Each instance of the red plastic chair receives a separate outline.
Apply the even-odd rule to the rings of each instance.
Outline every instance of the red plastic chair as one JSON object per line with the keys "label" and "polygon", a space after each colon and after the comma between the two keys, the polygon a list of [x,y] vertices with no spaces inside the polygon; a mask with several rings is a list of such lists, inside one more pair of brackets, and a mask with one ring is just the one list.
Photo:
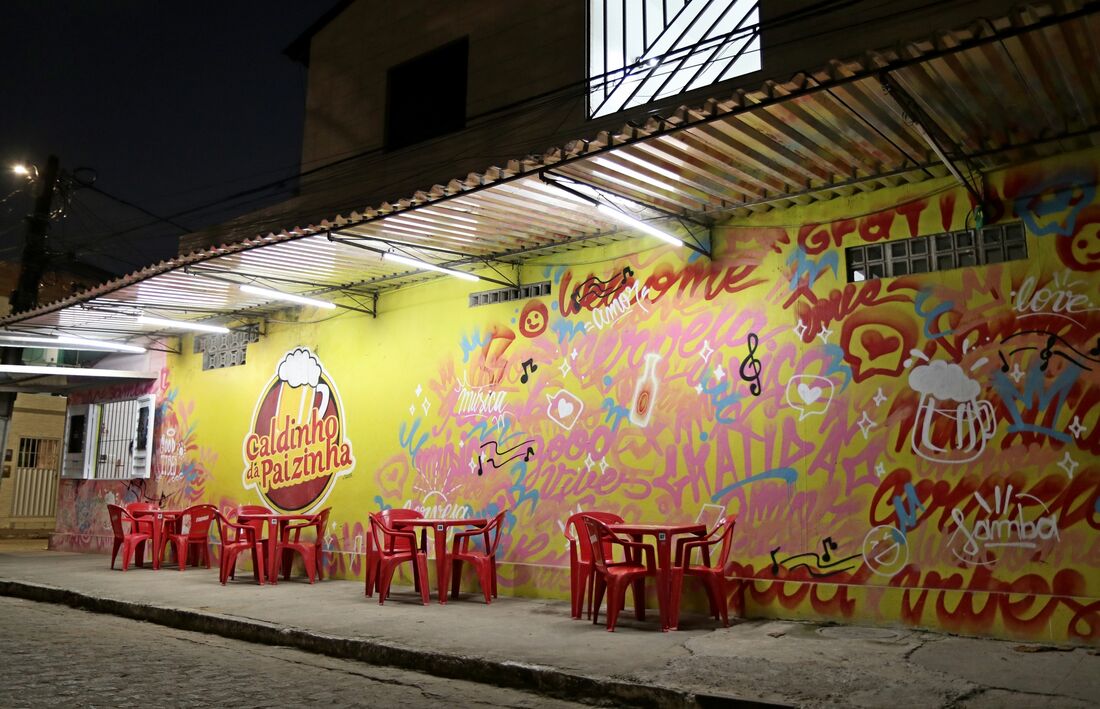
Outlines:
{"label": "red plastic chair", "polygon": [[262,505],[238,505],[235,510],[238,523],[244,524],[253,527],[256,532],[256,538],[263,549],[263,552],[266,558],[270,559],[274,550],[272,546],[277,540],[273,540],[265,537],[265,533],[268,528],[268,519],[256,519],[241,521],[240,517],[243,515],[254,514],[266,515],[273,514],[274,511]]}
{"label": "red plastic chair", "polygon": [[[135,502],[125,505],[125,509],[136,521],[137,525],[136,530],[142,533],[148,534],[152,537],[154,521],[153,517],[134,515],[134,512],[155,511],[160,509],[158,504],[147,502]],[[155,552],[160,550],[152,550]]]}
{"label": "red plastic chair", "polygon": [[[378,570],[378,560],[375,553],[375,546],[372,533],[367,536],[367,566],[365,595],[370,598],[377,587],[379,577]],[[387,526],[393,527],[393,520],[421,518],[424,516],[418,511],[404,508],[392,508],[383,510],[379,513]],[[394,547],[388,551],[409,552],[414,546],[404,537],[392,540]],[[421,529],[420,549],[425,549],[426,529]],[[414,578],[415,585],[414,590],[420,591],[419,578]]]}
{"label": "red plastic chair", "polygon": [[[607,631],[613,632],[621,609],[625,603],[626,587],[632,585],[635,604],[636,616],[639,620],[644,620],[644,580],[646,576],[655,574],[656,569],[654,547],[649,544],[619,538],[602,520],[586,515],[582,517],[587,530],[595,575],[593,624],[598,623],[599,610],[606,590],[608,603],[607,616]],[[613,561],[613,546],[622,546],[627,560],[620,562]],[[637,561],[644,557],[644,565]]]}
{"label": "red plastic chair", "polygon": [[206,568],[210,568],[209,547],[209,529],[216,516],[216,508],[209,504],[194,505],[184,511],[176,522],[176,531],[166,534],[162,540],[162,548],[158,553],[162,555],[164,547],[171,543],[178,560],[180,572],[185,569],[191,547],[196,547],[197,556],[193,557],[196,564],[203,563]]}
{"label": "red plastic chair", "polygon": [[[729,558],[732,546],[732,536],[737,518],[736,514],[724,517],[704,538],[678,540],[676,553],[677,563],[673,570],[672,589],[669,611],[670,627],[676,629],[678,622],[679,608],[684,576],[688,575],[698,577],[703,581],[708,597],[711,613],[716,620],[720,618],[725,627],[729,627],[728,614],[728,598],[726,592],[726,580],[724,571]],[[712,546],[720,543],[721,547],[716,565],[711,566],[709,550]],[[700,549],[703,563],[699,565],[691,564],[692,551]]]}
{"label": "red plastic chair", "polygon": [[567,521],[564,534],[569,542],[570,556],[570,585],[572,618],[581,619],[581,612],[587,600],[588,618],[592,613],[592,606],[594,575],[592,568],[592,553],[588,535],[582,517],[587,515],[609,524],[622,522],[623,518],[613,513],[593,511],[574,514]]}
{"label": "red plastic chair", "polygon": [[[474,566],[487,604],[491,604],[491,598],[497,597],[496,554],[500,539],[501,526],[507,511],[503,510],[481,528],[455,533],[452,545],[452,581],[451,598],[458,599],[461,577],[461,566],[465,562]],[[470,540],[480,535],[483,539],[484,551],[470,548]]]}
{"label": "red plastic chair", "polygon": [[216,515],[222,546],[219,580],[221,584],[225,585],[228,579],[235,577],[235,566],[237,557],[242,551],[250,550],[252,554],[253,568],[253,574],[259,584],[263,586],[265,579],[265,564],[264,547],[253,524],[241,524],[232,522],[221,513],[216,511]]}
{"label": "red plastic chair", "polygon": [[[287,525],[282,529],[280,539],[278,540],[275,553],[279,559],[284,578],[289,580],[292,564],[292,555],[296,553],[302,556],[303,561],[308,578],[311,585],[317,577],[323,579],[323,550],[324,534],[331,508],[325,508],[315,515],[307,522]],[[301,531],[315,529],[315,539],[301,540]]]}
{"label": "red plastic chair", "polygon": [[427,556],[423,548],[417,548],[416,533],[409,531],[399,531],[389,527],[381,513],[373,513],[369,516],[374,546],[374,564],[368,565],[368,576],[366,583],[368,595],[373,584],[377,583],[379,594],[379,604],[383,604],[389,593],[393,575],[398,565],[405,562],[412,562],[413,566],[414,582],[419,590],[423,604],[429,605],[429,592],[427,574]]}
{"label": "red plastic chair", "polygon": [[[140,531],[139,523],[127,510],[120,506],[108,503],[108,509],[112,530],[114,537],[111,564],[113,570],[119,549],[123,550],[122,570],[127,571],[131,558],[136,550],[136,563],[139,567],[143,565],[145,542],[151,542],[151,534]],[[130,524],[130,531],[126,531],[124,525]]]}

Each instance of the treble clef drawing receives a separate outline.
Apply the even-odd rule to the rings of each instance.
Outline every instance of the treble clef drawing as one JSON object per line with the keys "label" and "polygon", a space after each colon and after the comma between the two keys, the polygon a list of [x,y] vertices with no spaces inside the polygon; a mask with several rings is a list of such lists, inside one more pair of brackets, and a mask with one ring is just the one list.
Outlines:
{"label": "treble clef drawing", "polygon": [[740,376],[742,380],[750,383],[749,390],[755,396],[759,396],[763,390],[760,382],[761,370],[761,361],[755,358],[755,354],[759,343],[758,336],[754,333],[749,333],[747,339],[747,343],[749,350],[747,355],[742,361],[740,367]]}

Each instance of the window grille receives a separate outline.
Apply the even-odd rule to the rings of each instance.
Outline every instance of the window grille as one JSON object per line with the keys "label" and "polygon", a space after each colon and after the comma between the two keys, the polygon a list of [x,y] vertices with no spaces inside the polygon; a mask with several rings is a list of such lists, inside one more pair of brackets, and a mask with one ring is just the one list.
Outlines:
{"label": "window grille", "polygon": [[664,3],[651,0],[589,0],[588,15],[588,86],[589,117],[599,117],[761,70],[760,14],[757,0],[672,0]]}
{"label": "window grille", "polygon": [[516,300],[525,299],[550,295],[552,291],[550,280],[543,282],[525,285],[518,288],[504,288],[487,291],[483,291],[469,294],[469,307],[475,307],[483,305],[508,302]]}
{"label": "window grille", "polygon": [[848,282],[933,272],[1026,259],[1027,253],[1025,233],[1020,222],[987,227],[979,231],[969,230],[850,247],[846,249],[847,273]]}

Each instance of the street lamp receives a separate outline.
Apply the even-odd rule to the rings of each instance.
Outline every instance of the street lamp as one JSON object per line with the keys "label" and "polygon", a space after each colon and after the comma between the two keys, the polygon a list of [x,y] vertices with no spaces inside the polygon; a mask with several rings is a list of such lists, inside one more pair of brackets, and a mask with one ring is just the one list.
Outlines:
{"label": "street lamp", "polygon": [[33,165],[19,163],[12,165],[11,169],[14,174],[18,176],[25,177],[28,179],[34,179],[38,174],[37,168]]}

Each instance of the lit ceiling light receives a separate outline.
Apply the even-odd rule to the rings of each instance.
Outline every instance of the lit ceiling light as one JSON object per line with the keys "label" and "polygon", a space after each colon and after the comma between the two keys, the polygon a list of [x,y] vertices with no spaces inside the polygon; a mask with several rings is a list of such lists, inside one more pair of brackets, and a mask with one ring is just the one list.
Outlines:
{"label": "lit ceiling light", "polygon": [[480,281],[479,277],[473,274],[463,272],[442,267],[398,254],[390,252],[386,252],[383,256],[383,261],[391,261],[419,269],[429,270],[441,273],[465,280],[470,281]]}
{"label": "lit ceiling light", "polygon": [[146,349],[139,346],[91,338],[61,335],[51,337],[45,336],[24,335],[8,333],[0,333],[0,347],[8,346],[13,347],[24,346],[17,343],[25,343],[41,345],[57,349],[100,351],[110,351],[134,353],[144,353]]}
{"label": "lit ceiling light", "polygon": [[336,305],[330,302],[252,285],[248,284],[240,284],[239,289],[243,292],[269,298],[274,300],[278,300],[325,309],[335,309]]}
{"label": "lit ceiling light", "polygon": [[680,239],[659,229],[645,222],[635,218],[604,203],[601,203],[596,206],[599,211],[624,224],[635,228],[646,233],[656,237],[674,246],[683,246],[684,242]]}
{"label": "lit ceiling light", "polygon": [[10,168],[15,175],[25,177],[30,177],[32,173],[31,168],[24,164],[15,164]]}
{"label": "lit ceiling light", "polygon": [[202,332],[219,333],[223,334],[229,332],[229,329],[223,326],[211,325],[195,322],[174,320],[152,316],[142,315],[137,318],[138,323],[142,324],[151,325],[174,329],[190,330]]}
{"label": "lit ceiling light", "polygon": [[41,366],[35,365],[0,365],[0,373],[15,374],[84,376],[107,378],[130,378],[155,379],[157,375],[153,373],[124,370],[68,367]]}

